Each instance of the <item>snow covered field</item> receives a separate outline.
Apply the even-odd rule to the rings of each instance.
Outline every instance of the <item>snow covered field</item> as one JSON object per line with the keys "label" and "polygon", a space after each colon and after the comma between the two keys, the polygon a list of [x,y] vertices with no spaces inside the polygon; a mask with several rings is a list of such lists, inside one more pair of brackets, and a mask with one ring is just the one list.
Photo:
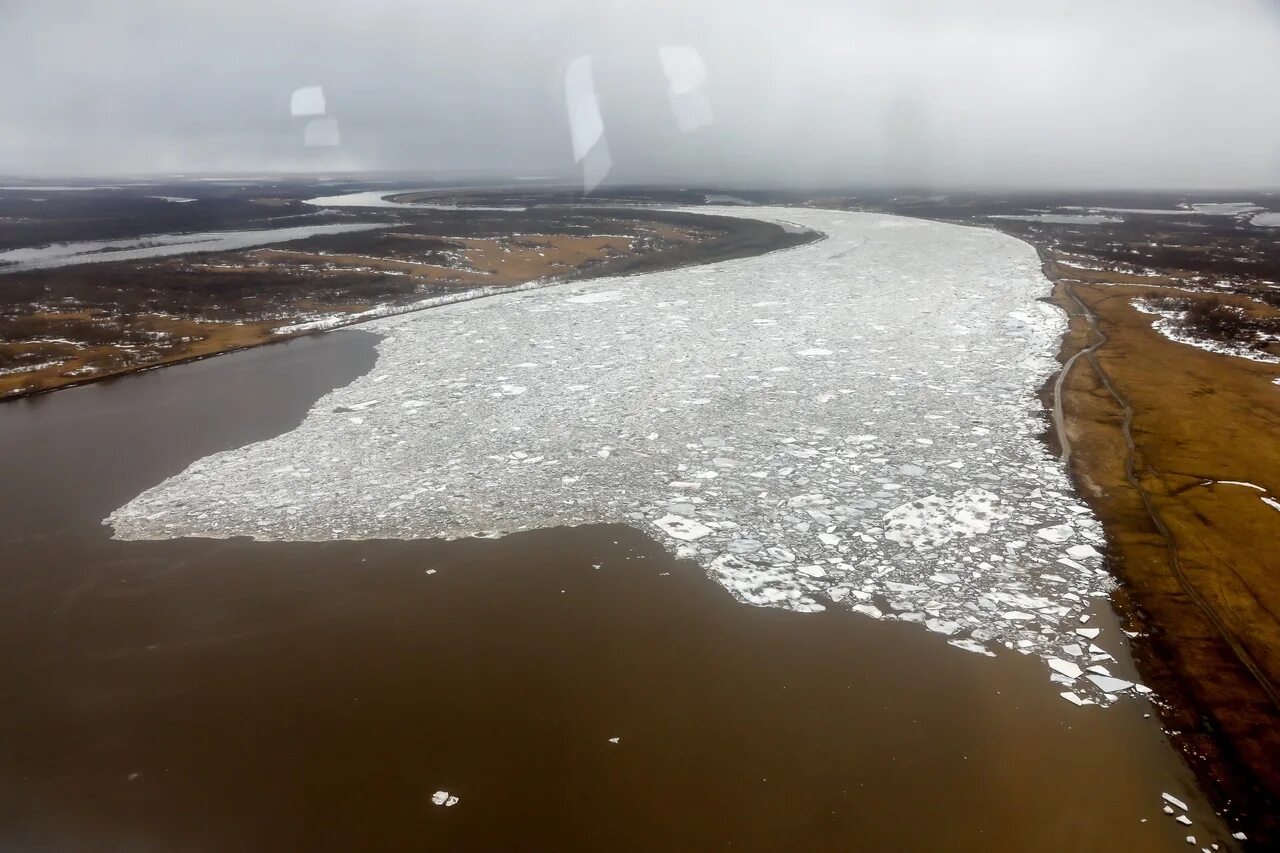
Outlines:
{"label": "snow covered field", "polygon": [[981,653],[1001,646],[1042,656],[1072,702],[1102,701],[1140,688],[1109,675],[1098,629],[1087,625],[1091,601],[1111,588],[1100,558],[1102,529],[1071,491],[1064,470],[1036,437],[1045,424],[1035,391],[1053,371],[1064,321],[1059,311],[1039,301],[1050,289],[1031,246],[993,231],[878,215],[804,209],[715,207],[701,211],[786,221],[823,231],[828,239],[756,258],[507,294],[374,321],[364,327],[384,334],[373,372],[318,401],[299,428],[277,438],[209,457],[136,498],[106,519],[120,539],[251,536],[264,541],[452,537],[601,522],[625,522],[649,531],[745,602],[808,611],[841,606],[878,618],[915,622],[956,646]]}

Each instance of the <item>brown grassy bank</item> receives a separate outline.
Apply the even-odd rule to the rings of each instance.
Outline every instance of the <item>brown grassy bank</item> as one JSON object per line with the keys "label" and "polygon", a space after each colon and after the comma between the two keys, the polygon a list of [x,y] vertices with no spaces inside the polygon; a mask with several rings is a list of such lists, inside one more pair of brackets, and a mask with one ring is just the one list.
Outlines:
{"label": "brown grassy bank", "polygon": [[[499,223],[469,223],[452,213],[444,223],[422,214],[413,224],[386,231],[314,238],[278,247],[168,258],[155,261],[93,264],[6,275],[0,303],[0,402],[287,339],[274,329],[318,317],[334,318],[378,306],[396,306],[476,287],[512,286],[538,280],[574,280],[663,269],[753,255],[812,240],[819,235],[792,235],[774,224],[754,220],[653,211],[624,210],[611,213],[514,212]],[[564,226],[562,231],[532,231],[533,226]],[[469,227],[481,236],[456,236]]]}
{"label": "brown grassy bank", "polygon": [[1097,350],[1077,360],[1062,385],[1065,428],[1072,447],[1071,470],[1078,487],[1107,528],[1111,569],[1122,582],[1115,605],[1138,633],[1134,640],[1140,670],[1164,700],[1162,714],[1166,727],[1224,812],[1242,821],[1260,850],[1280,840],[1280,722],[1275,687],[1280,680],[1280,514],[1260,498],[1280,498],[1280,391],[1273,383],[1276,367],[1171,341],[1152,327],[1153,316],[1133,308],[1134,299],[1187,298],[1186,291],[1172,289],[1173,281],[1144,278],[1141,284],[1121,275],[1066,266],[1042,248],[1046,274],[1055,282],[1054,301],[1072,316],[1061,360],[1101,340]]}

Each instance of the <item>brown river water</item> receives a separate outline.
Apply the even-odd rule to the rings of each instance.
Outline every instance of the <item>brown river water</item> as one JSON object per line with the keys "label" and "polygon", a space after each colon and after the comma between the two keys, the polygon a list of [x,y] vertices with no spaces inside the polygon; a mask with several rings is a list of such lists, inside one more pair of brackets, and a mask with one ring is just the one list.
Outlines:
{"label": "brown river water", "polygon": [[[100,521],[107,513],[200,457],[288,431],[320,396],[372,368],[374,335],[347,330],[0,405],[0,850],[222,851],[227,850],[641,850],[1152,851],[1198,849],[1228,839],[1143,700],[1079,709],[1062,700],[1038,659],[1010,653],[992,659],[961,651],[916,626],[875,621],[846,611],[805,614],[740,605],[689,561],[674,561],[645,533],[619,525],[543,530],[492,540],[262,544],[242,539],[118,543]],[[1186,828],[1160,812],[1164,790],[1188,802],[1195,824]],[[438,789],[460,798],[451,808],[431,802]],[[1095,622],[1119,630],[1109,612]]]}

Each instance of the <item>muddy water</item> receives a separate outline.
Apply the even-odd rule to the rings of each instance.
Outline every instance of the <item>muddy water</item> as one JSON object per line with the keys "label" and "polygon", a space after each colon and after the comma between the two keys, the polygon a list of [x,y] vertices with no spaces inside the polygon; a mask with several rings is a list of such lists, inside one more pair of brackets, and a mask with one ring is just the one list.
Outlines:
{"label": "muddy water", "polygon": [[[99,520],[133,496],[209,453],[282,433],[297,425],[315,398],[372,368],[372,335],[348,330],[0,406],[0,817],[0,850],[751,850],[1148,851],[1186,849],[1184,836],[1223,843],[1223,836],[1143,703],[1130,701],[1105,710],[1064,703],[1038,661],[1011,653],[992,659],[962,652],[917,627],[873,621],[845,612],[802,614],[738,605],[689,563],[673,561],[641,532],[618,526],[547,530],[496,540],[274,544],[238,540],[112,541]],[[1196,825],[1185,829],[1159,811],[1162,790],[1189,801]],[[452,809],[431,804],[437,789],[461,798]]]}

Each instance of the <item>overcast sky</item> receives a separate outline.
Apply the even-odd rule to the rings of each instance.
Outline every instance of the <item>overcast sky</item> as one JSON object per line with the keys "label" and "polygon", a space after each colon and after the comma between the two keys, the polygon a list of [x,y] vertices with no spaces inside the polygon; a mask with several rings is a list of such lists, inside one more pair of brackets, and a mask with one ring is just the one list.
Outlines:
{"label": "overcast sky", "polygon": [[[575,175],[604,168],[612,181],[912,183],[925,185],[1187,187],[1280,186],[1280,4],[1267,0],[878,0],[411,0],[129,0],[119,3],[48,0],[0,0],[0,173],[57,175],[357,169],[439,173],[470,169],[509,175]],[[323,87],[324,114],[291,115],[291,96],[299,87]]]}

